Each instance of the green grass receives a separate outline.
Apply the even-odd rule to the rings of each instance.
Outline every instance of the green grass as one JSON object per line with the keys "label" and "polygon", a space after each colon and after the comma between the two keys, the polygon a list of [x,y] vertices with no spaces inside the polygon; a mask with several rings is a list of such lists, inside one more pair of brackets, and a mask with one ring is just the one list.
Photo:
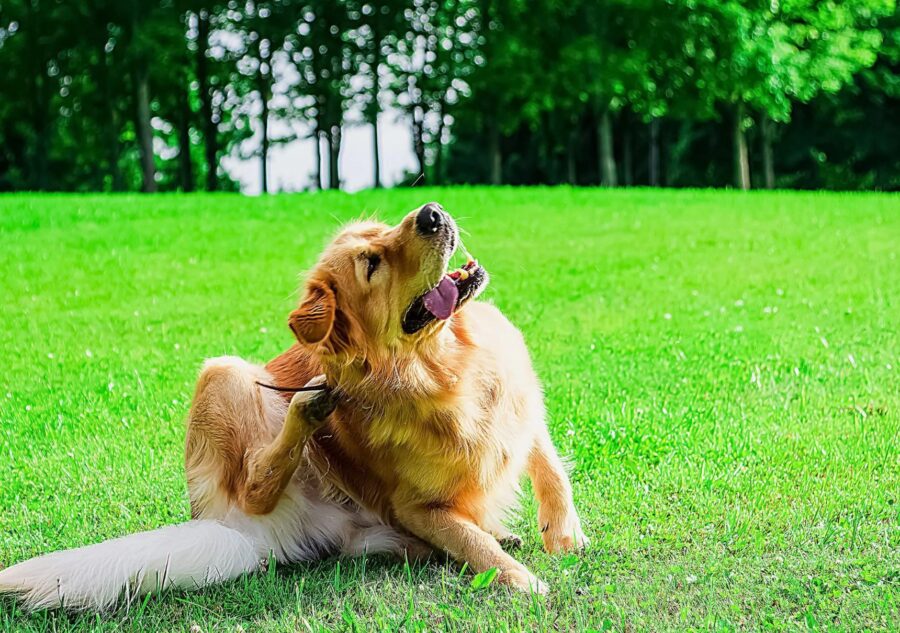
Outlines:
{"label": "green grass", "polygon": [[550,557],[542,552],[530,494],[514,527],[526,540],[518,556],[552,587],[547,599],[531,599],[491,587],[476,592],[455,566],[435,563],[410,569],[387,558],[299,565],[197,593],[173,593],[111,616],[22,615],[10,600],[0,600],[0,630],[185,630],[197,624],[203,631],[434,630],[891,629],[900,618],[900,196],[478,188],[308,195],[250,199],[231,196],[9,196],[0,198],[0,351],[0,564],[189,518],[182,464],[183,425],[198,368],[205,357],[231,353],[264,362],[292,343],[285,316],[296,303],[297,278],[341,221],[370,212],[392,221],[423,201],[438,199],[462,221],[469,249],[493,272],[487,295],[524,331],[546,390],[551,429],[560,451],[571,456],[576,502],[592,544],[583,556]]}

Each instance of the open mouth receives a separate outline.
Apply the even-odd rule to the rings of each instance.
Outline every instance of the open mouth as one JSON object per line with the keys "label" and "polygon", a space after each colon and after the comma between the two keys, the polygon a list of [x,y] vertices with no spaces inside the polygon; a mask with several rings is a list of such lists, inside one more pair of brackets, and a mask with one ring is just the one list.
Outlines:
{"label": "open mouth", "polygon": [[436,286],[416,298],[408,308],[402,324],[404,332],[408,334],[416,333],[434,320],[446,320],[469,299],[483,287],[487,280],[487,272],[471,257],[466,264],[458,269],[444,274]]}

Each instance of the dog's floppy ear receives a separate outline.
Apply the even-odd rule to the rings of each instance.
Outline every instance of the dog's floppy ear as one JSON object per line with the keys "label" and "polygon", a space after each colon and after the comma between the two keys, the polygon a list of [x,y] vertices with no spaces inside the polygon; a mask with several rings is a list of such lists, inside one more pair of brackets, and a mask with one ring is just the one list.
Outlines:
{"label": "dog's floppy ear", "polygon": [[336,300],[333,290],[326,284],[320,281],[310,281],[303,299],[299,307],[290,314],[289,326],[300,343],[313,344],[321,342],[327,338],[332,330],[335,318]]}

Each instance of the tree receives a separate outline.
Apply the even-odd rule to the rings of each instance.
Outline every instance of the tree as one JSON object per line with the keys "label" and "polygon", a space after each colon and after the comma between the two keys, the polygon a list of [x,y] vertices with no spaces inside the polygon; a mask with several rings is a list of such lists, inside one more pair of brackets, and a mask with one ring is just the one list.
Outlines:
{"label": "tree", "polygon": [[[9,0],[0,4],[0,79],[9,89],[0,102],[0,188],[54,190],[190,190],[202,182],[207,190],[234,187],[219,160],[234,155],[258,159],[265,189],[269,189],[268,156],[273,146],[310,133],[316,140],[318,186],[339,187],[344,126],[360,120],[373,128],[374,185],[382,183],[379,121],[390,98],[410,123],[419,170],[435,182],[650,184],[656,186],[755,184],[808,187],[900,187],[896,126],[898,25],[894,0],[723,2],[717,0],[615,1],[569,0],[204,0],[114,1]],[[647,161],[633,159],[646,146]]]}
{"label": "tree", "polygon": [[[243,101],[242,112],[247,121],[256,118],[259,123],[259,148],[261,188],[263,193],[269,192],[268,165],[269,152],[272,141],[270,134],[271,103],[276,82],[276,66],[278,56],[283,53],[286,41],[293,32],[295,23],[289,3],[260,0],[251,0],[243,4],[240,11],[231,12],[231,19],[226,23],[229,30],[238,37],[238,44],[232,52],[235,63],[235,72],[232,76],[232,86],[238,98]],[[257,107],[260,113],[254,116]]]}
{"label": "tree", "polygon": [[206,170],[206,191],[215,191],[218,187],[217,169],[219,148],[217,120],[213,105],[215,88],[213,84],[210,68],[211,64],[208,54],[210,30],[213,12],[206,6],[201,5],[196,8],[195,12],[197,28],[194,44],[196,78],[198,83],[198,94],[200,105],[204,143],[204,154]]}
{"label": "tree", "polygon": [[900,190],[900,154],[895,150],[900,136],[900,12],[896,12],[878,22],[883,41],[875,64],[857,73],[853,81],[837,93],[824,91],[807,104],[802,104],[794,109],[789,124],[781,126],[777,154],[780,182],[783,186],[815,188]]}
{"label": "tree", "polygon": [[356,93],[357,104],[362,112],[364,120],[372,126],[373,136],[373,186],[379,189],[382,185],[380,162],[379,129],[379,118],[383,110],[381,101],[382,87],[382,77],[385,73],[386,60],[393,50],[402,31],[404,9],[407,4],[406,0],[384,0],[376,3],[363,2],[359,7],[353,7],[358,26],[349,35],[351,39],[361,39],[359,71],[366,84]]}
{"label": "tree", "polygon": [[[822,92],[833,94],[851,82],[859,71],[874,64],[884,39],[877,25],[877,18],[892,15],[895,8],[894,0],[866,0],[846,1],[832,5],[811,0],[803,0],[790,5],[790,14],[786,15],[782,29],[789,44],[780,56],[797,70],[790,76],[792,88],[786,92],[796,100],[806,103]],[[767,189],[775,186],[772,145],[774,122],[790,121],[790,103],[787,108],[762,113],[762,130],[765,182]]]}
{"label": "tree", "polygon": [[199,122],[195,107],[197,101],[196,70],[196,53],[191,47],[197,43],[191,39],[191,33],[196,27],[196,15],[190,9],[194,6],[193,2],[181,0],[170,5],[163,5],[158,18],[149,23],[146,35],[152,39],[154,50],[154,63],[150,66],[149,83],[151,95],[151,111],[155,121],[154,135],[158,150],[157,163],[159,188],[178,189],[188,192],[195,190],[195,167],[192,152],[192,133],[198,133]]}
{"label": "tree", "polygon": [[135,106],[134,117],[139,147],[142,179],[142,191],[150,193],[157,191],[156,174],[150,106],[149,77],[149,60],[153,46],[147,34],[147,24],[152,18],[153,7],[137,0],[129,0],[127,30],[133,98]]}
{"label": "tree", "polygon": [[472,73],[480,54],[477,47],[480,24],[477,3],[472,0],[416,0],[403,12],[406,22],[405,33],[397,42],[395,51],[389,61],[395,80],[392,88],[395,106],[405,112],[410,122],[413,141],[413,149],[417,159],[419,173],[425,174],[429,147],[433,156],[433,181],[440,183],[443,176],[443,160],[445,136],[451,108],[468,88],[466,80]]}
{"label": "tree", "polygon": [[568,157],[569,182],[576,184],[575,166],[576,162],[574,144],[578,137],[577,122],[588,114],[592,115],[596,133],[598,177],[601,185],[615,187],[618,183],[618,178],[613,143],[612,117],[625,105],[626,94],[641,80],[647,66],[646,48],[633,46],[636,35],[633,31],[637,25],[642,25],[646,16],[637,3],[624,2],[598,3],[591,0],[583,0],[566,5],[570,11],[568,32],[574,35],[566,38],[560,53],[559,71],[555,76],[560,93],[571,95],[571,101],[564,107],[574,113]]}
{"label": "tree", "polygon": [[[17,173],[8,174],[6,179],[15,186],[42,190],[53,188],[48,167],[49,156],[52,149],[53,100],[58,88],[56,84],[58,51],[64,44],[60,27],[64,20],[61,8],[51,3],[43,3],[31,0],[17,0],[0,7],[3,27],[0,41],[6,62],[0,64],[5,86],[20,86],[20,99],[11,99],[13,93],[4,96],[2,108],[4,128],[3,140],[11,146],[3,148],[8,161],[17,166]],[[8,62],[13,59],[20,60],[14,64]]]}
{"label": "tree", "polygon": [[[773,121],[789,121],[793,100],[807,101],[821,90],[834,91],[851,79],[856,71],[874,62],[880,36],[872,20],[893,10],[893,0],[851,0],[840,3],[820,3],[813,0],[799,0],[761,5],[749,0],[725,3],[709,0],[693,3],[692,9],[710,18],[719,37],[717,48],[719,65],[713,72],[717,77],[713,80],[719,100],[731,111],[736,186],[742,189],[751,187],[746,127],[750,124],[750,109]],[[766,144],[772,143],[767,127]],[[771,175],[771,163],[763,170]],[[771,152],[767,150],[763,155],[770,160]]]}
{"label": "tree", "polygon": [[346,0],[315,0],[305,3],[298,12],[300,19],[289,39],[289,59],[296,71],[298,80],[291,88],[291,111],[311,123],[316,152],[316,183],[319,188],[325,187],[321,172],[321,142],[326,144],[329,180],[328,187],[334,189],[340,189],[340,154],[345,113],[354,95],[352,83],[360,61],[360,47],[351,34],[359,27],[357,22],[361,14]]}
{"label": "tree", "polygon": [[545,54],[552,48],[552,44],[545,45],[541,29],[545,28],[548,8],[543,4],[527,3],[520,0],[481,0],[477,5],[480,16],[476,53],[473,57],[472,71],[467,80],[469,92],[454,109],[457,121],[470,121],[482,146],[469,160],[482,156],[486,157],[487,182],[498,185],[507,180],[504,174],[504,147],[510,136],[523,127],[535,128],[539,123],[548,90],[546,83],[539,80],[546,59]]}

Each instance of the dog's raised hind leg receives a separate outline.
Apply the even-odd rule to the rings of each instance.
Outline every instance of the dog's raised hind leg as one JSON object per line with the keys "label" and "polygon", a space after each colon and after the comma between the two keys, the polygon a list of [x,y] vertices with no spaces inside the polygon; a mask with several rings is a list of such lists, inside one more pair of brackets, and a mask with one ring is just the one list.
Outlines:
{"label": "dog's raised hind leg", "polygon": [[[294,395],[287,412],[284,423],[278,434],[270,444],[250,451],[246,456],[245,469],[245,479],[239,488],[238,497],[241,508],[249,514],[267,514],[274,509],[302,459],[306,442],[336,407],[336,398],[333,392],[327,388],[310,396],[310,392],[299,392]],[[310,382],[308,386],[315,385],[318,378]]]}

